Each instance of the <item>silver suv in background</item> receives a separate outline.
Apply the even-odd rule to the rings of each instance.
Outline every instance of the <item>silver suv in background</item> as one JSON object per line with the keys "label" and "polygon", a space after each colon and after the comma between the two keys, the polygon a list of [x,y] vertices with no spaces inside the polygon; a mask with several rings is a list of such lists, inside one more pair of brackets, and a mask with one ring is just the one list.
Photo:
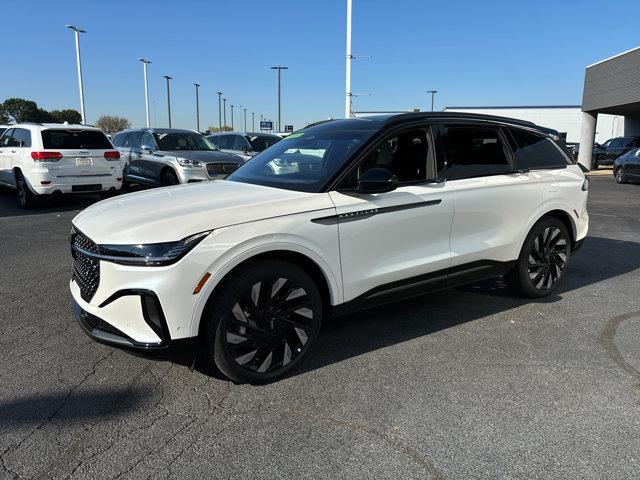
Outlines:
{"label": "silver suv in background", "polygon": [[163,186],[219,179],[223,179],[238,168],[244,161],[242,157],[220,151],[200,133],[190,130],[155,128],[129,129],[116,134],[113,141],[125,163],[124,178],[125,186],[132,183],[137,183],[154,186]]}
{"label": "silver suv in background", "polygon": [[222,133],[216,133],[208,135],[207,138],[211,140],[214,145],[222,151],[236,154],[242,156],[246,161],[282,139],[279,135],[264,133],[224,132]]}

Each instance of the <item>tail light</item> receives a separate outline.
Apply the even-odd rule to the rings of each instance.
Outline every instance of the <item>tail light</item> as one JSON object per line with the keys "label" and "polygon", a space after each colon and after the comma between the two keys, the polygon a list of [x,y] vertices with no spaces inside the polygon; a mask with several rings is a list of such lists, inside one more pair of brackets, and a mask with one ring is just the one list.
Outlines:
{"label": "tail light", "polygon": [[119,160],[121,156],[119,151],[106,151],[104,154],[104,158],[108,160]]}
{"label": "tail light", "polygon": [[60,152],[38,151],[31,152],[31,156],[34,161],[58,161],[64,157]]}

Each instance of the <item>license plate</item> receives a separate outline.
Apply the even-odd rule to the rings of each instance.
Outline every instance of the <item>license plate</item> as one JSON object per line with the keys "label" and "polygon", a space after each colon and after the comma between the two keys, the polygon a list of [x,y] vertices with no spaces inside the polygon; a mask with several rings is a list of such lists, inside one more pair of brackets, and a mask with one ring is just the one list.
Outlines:
{"label": "license plate", "polygon": [[76,165],[79,166],[89,166],[93,165],[93,159],[91,158],[76,158]]}

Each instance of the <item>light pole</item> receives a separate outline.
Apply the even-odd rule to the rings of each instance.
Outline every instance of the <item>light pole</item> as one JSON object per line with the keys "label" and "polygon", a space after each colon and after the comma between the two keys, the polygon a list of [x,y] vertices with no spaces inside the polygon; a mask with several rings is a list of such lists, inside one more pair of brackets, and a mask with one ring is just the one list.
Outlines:
{"label": "light pole", "polygon": [[231,104],[230,106],[231,110],[231,129],[233,132],[234,128],[234,105]]}
{"label": "light pole", "polygon": [[196,83],[194,83],[195,88],[196,104],[196,121],[197,131],[200,132],[199,108],[199,90],[200,85]]}
{"label": "light pole", "polygon": [[431,93],[431,110],[433,113],[434,109],[434,104],[435,94],[439,91],[435,90],[428,90],[427,93]]}
{"label": "light pole", "polygon": [[284,66],[274,66],[270,68],[273,70],[277,70],[278,74],[277,90],[278,100],[278,123],[280,129],[281,121],[281,71],[284,70],[288,70],[288,67]]}
{"label": "light pole", "polygon": [[143,64],[144,74],[145,96],[146,121],[147,128],[151,127],[150,126],[149,101],[148,90],[148,78],[147,65],[152,62],[143,58],[138,58]]}
{"label": "light pole", "polygon": [[256,132],[255,131],[255,112],[252,112],[252,131]]}
{"label": "light pole", "polygon": [[75,33],[76,57],[77,61],[77,67],[79,87],[81,115],[82,119],[82,124],[86,124],[85,108],[83,87],[83,83],[80,52],[79,35],[81,33],[86,33],[86,31],[73,25],[66,25],[66,27],[74,31]]}
{"label": "light pole", "polygon": [[217,92],[218,98],[219,119],[219,131],[222,131],[222,122],[221,103],[221,97],[223,93],[224,92]]}
{"label": "light pole", "polygon": [[171,111],[170,90],[170,82],[169,82],[172,78],[171,76],[166,75],[162,77],[166,79],[166,81],[167,101],[168,109],[168,125],[170,129],[172,127],[171,116]]}
{"label": "light pole", "polygon": [[352,113],[351,77],[351,62],[353,58],[351,50],[351,35],[352,13],[352,0],[347,0],[347,15],[346,38],[346,83],[345,106],[345,118],[350,118]]}
{"label": "light pole", "polygon": [[247,119],[246,115],[247,113],[247,109],[245,108],[243,108],[244,114],[244,130],[246,133],[247,129]]}
{"label": "light pole", "polygon": [[226,103],[227,99],[225,98],[223,98],[223,118],[225,130],[227,125],[226,114]]}

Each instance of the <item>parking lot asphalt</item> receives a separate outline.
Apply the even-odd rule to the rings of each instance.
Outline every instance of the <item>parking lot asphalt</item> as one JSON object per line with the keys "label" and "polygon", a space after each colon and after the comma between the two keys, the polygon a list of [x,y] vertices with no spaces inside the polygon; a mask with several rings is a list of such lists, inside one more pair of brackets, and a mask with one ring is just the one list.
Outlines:
{"label": "parking lot asphalt", "polygon": [[97,199],[90,196],[63,198],[40,210],[24,213],[8,191],[0,194],[0,478],[394,478],[585,478],[638,479],[640,468],[640,185],[617,185],[610,175],[591,176],[589,237],[571,261],[559,291],[546,300],[528,301],[514,297],[500,280],[491,280],[328,321],[309,357],[289,378],[266,386],[237,385],[189,368],[188,361],[148,359],[95,343],[84,335],[71,314],[69,289],[70,261],[68,238],[72,216]]}

